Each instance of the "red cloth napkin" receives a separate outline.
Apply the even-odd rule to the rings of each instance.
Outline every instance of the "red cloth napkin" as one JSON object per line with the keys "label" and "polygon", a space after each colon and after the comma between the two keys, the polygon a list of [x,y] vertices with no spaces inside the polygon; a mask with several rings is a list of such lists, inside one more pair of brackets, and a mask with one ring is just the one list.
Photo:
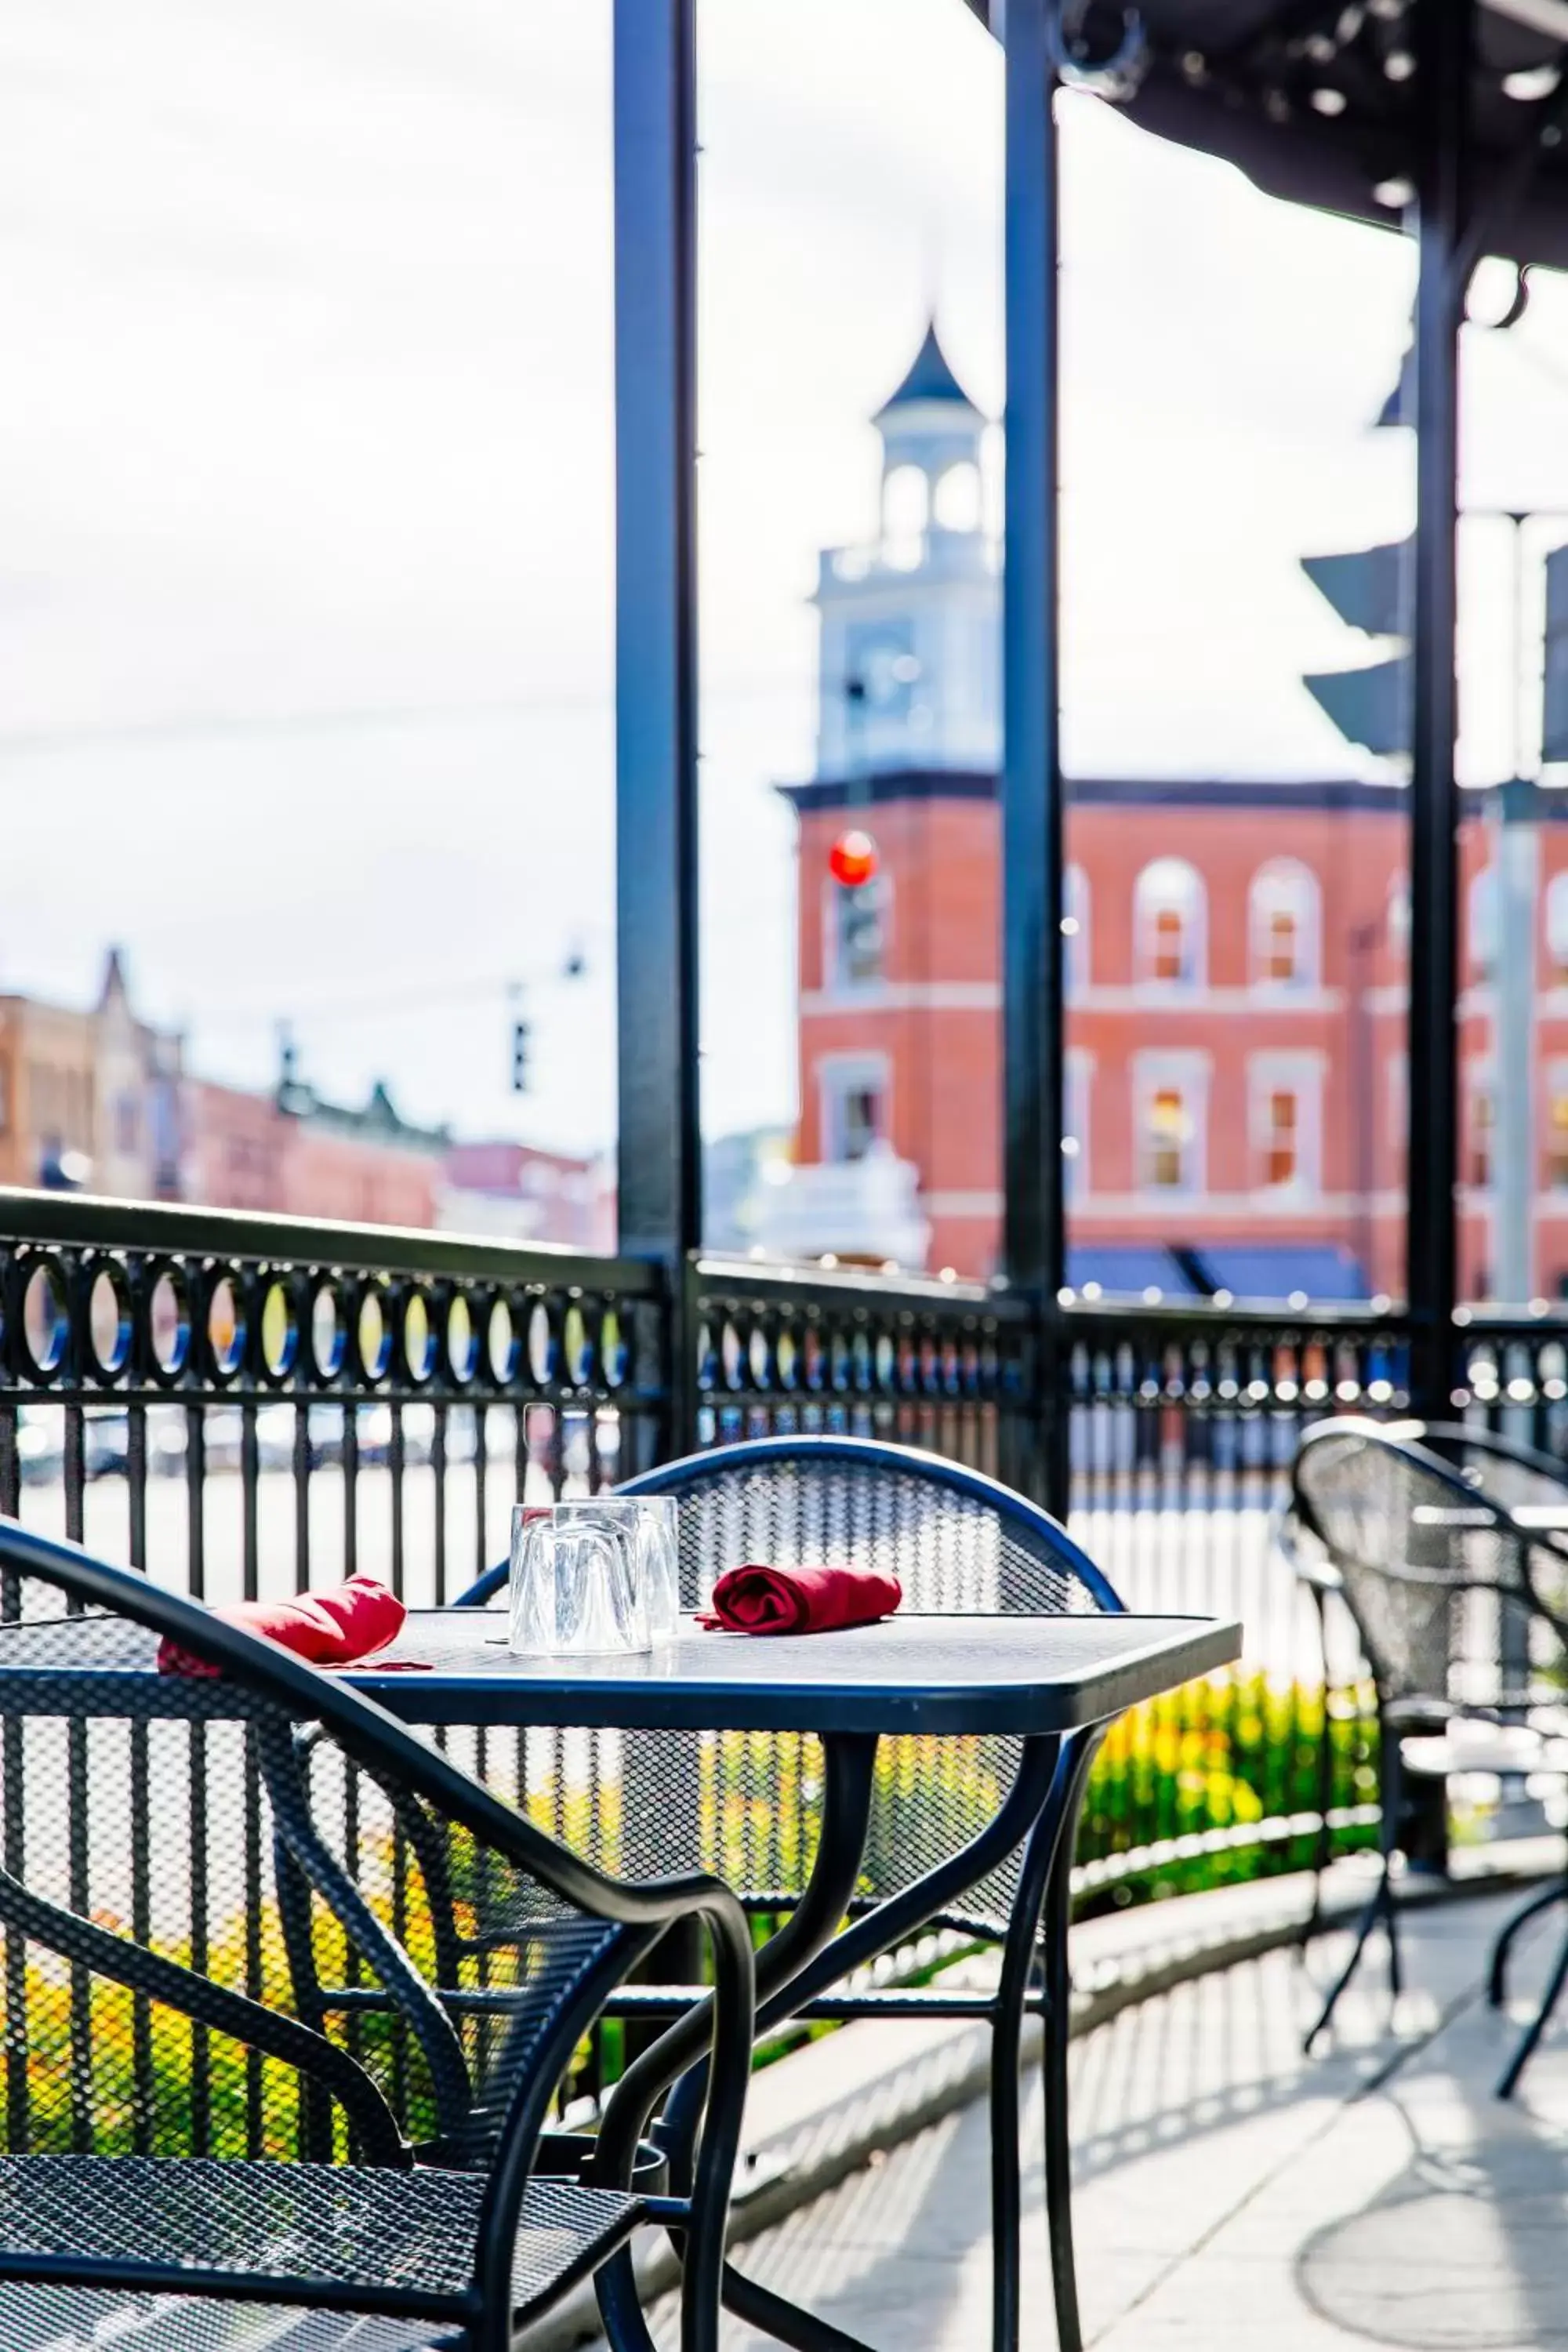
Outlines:
{"label": "red cloth napkin", "polygon": [[895,1612],[902,1599],[901,1584],[894,1575],[879,1571],[831,1566],[785,1569],[749,1563],[725,1571],[714,1584],[711,1612],[698,1618],[706,1628],[764,1634],[811,1633],[846,1628],[877,1621]]}
{"label": "red cloth napkin", "polygon": [[[279,1601],[245,1602],[212,1612],[221,1620],[271,1640],[312,1664],[343,1666],[378,1652],[395,1640],[407,1614],[404,1603],[385,1586],[368,1575],[356,1574],[340,1586]],[[159,1673],[216,1677],[221,1669],[185,1652],[168,1637],[160,1645],[157,1661]]]}

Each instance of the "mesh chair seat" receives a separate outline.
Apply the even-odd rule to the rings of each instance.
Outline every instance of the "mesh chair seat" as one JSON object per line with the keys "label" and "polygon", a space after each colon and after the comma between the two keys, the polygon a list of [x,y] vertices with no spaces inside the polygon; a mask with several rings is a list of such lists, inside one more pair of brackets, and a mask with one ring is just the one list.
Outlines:
{"label": "mesh chair seat", "polygon": [[461,2338],[443,2325],[356,2313],[303,2312],[288,2306],[50,2284],[0,2283],[0,2338],[8,2352],[460,2352]]}
{"label": "mesh chair seat", "polygon": [[[269,2279],[312,2282],[333,2292],[462,2297],[472,2280],[474,2243],[488,2181],[477,2172],[258,2162],[61,2156],[0,2158],[0,2275],[27,2272],[29,2256],[66,2255],[84,2280],[94,2268],[176,2267],[195,2281],[205,2273],[247,2279],[264,2291]],[[527,2188],[511,2273],[519,2315],[596,2264],[628,2237],[642,2215],[638,2199],[552,2179],[535,2179]]]}
{"label": "mesh chair seat", "polygon": [[[687,2319],[714,2325],[724,2221],[749,2064],[752,2008],[750,1937],[733,1898],[710,1878],[633,1887],[591,1870],[348,1686],[144,1580],[0,1519],[0,1934],[5,2033],[0,2065],[0,2352],[28,2340],[10,2322],[42,2295],[62,2315],[48,2352],[115,2343],[148,2352],[416,2352],[494,2347],[619,2256],[646,2210],[616,2149],[593,2189],[541,2168],[541,2131],[605,1997],[674,1922],[702,1920],[715,1952],[711,2096],[688,2207]],[[153,1673],[159,1638],[216,1674]],[[460,1928],[473,1940],[473,1966],[449,1948]],[[490,1921],[504,1922],[504,1951],[484,1948]]]}

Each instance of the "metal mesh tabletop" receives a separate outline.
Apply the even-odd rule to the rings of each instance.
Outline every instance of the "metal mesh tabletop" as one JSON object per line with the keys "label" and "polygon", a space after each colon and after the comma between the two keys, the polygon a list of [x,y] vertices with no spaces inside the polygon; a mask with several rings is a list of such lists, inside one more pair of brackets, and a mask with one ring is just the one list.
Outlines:
{"label": "metal mesh tabletop", "polygon": [[[764,1637],[716,1634],[688,1625],[679,1641],[647,1655],[557,1660],[513,1656],[497,1618],[479,1612],[413,1612],[395,1646],[353,1673],[353,1685],[408,1721],[900,1733],[1051,1733],[1097,1722],[1237,1656],[1240,1628],[1224,1621],[1172,1617],[903,1617],[826,1635]],[[135,1697],[138,1712],[232,1713],[217,1685],[156,1674],[153,1637],[124,1620],[85,1618],[0,1629],[0,1706],[26,1706],[29,1687],[47,1684],[52,1703],[111,1713]]]}
{"label": "metal mesh tabletop", "polygon": [[827,1635],[753,1637],[686,1629],[679,1640],[648,1656],[560,1661],[512,1656],[496,1621],[477,1612],[415,1612],[387,1659],[422,1659],[432,1671],[377,1673],[375,1660],[354,1681],[386,1707],[413,1720],[605,1724],[629,1727],[947,1734],[1056,1732],[1096,1722],[1239,1655],[1239,1627],[1218,1620],[1137,1616],[1029,1618],[905,1616]]}

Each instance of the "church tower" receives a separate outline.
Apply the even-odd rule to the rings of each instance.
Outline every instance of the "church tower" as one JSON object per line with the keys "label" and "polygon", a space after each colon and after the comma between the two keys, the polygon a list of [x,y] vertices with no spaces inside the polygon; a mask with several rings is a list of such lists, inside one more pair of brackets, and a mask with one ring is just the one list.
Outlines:
{"label": "church tower", "polygon": [[[989,1273],[999,1244],[999,842],[996,779],[1000,757],[999,551],[984,529],[979,458],[987,421],[956,378],[931,326],[906,376],[873,419],[883,446],[877,535],[868,543],[824,552],[814,598],[820,618],[818,728],[815,777],[780,788],[797,812],[800,1118],[793,1170],[767,1193],[758,1240],[770,1253]],[[847,829],[868,831],[876,850],[873,879],[852,887],[833,868],[834,846]]]}
{"label": "church tower", "polygon": [[883,449],[878,536],[869,543],[823,551],[815,596],[821,625],[816,771],[818,777],[843,780],[907,768],[994,771],[999,759],[999,577],[996,551],[983,528],[980,457],[986,420],[957,381],[931,324],[902,383],[873,418]]}

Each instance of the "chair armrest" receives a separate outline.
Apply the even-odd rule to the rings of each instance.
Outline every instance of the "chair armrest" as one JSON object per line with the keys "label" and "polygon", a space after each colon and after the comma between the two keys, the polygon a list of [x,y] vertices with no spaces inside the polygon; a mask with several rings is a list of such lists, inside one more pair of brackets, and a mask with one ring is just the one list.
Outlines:
{"label": "chair armrest", "polygon": [[[708,2096],[700,2149],[682,2224],[704,2264],[712,2266],[711,2293],[716,2298],[731,2192],[738,2158],[754,2036],[755,1987],[753,1949],[746,1916],[737,1898],[717,1879],[696,1877],[624,1889],[661,1908],[667,1926],[699,1917],[707,1928],[714,1959],[714,1987],[693,2005],[709,2016]],[[481,2221],[477,2284],[484,2296],[505,2295],[510,2252],[546,2107],[554,2087],[555,2069],[545,2062],[514,2101],[505,2124]],[[582,2176],[586,2185],[630,2193],[647,2116],[663,2084],[645,2062],[658,2059],[657,2046],[629,2068],[606,2105],[594,2153]],[[575,1988],[575,1997],[557,2021],[552,2046],[563,2053],[587,2030],[616,1987],[658,1938],[634,1932],[620,1935]]]}

